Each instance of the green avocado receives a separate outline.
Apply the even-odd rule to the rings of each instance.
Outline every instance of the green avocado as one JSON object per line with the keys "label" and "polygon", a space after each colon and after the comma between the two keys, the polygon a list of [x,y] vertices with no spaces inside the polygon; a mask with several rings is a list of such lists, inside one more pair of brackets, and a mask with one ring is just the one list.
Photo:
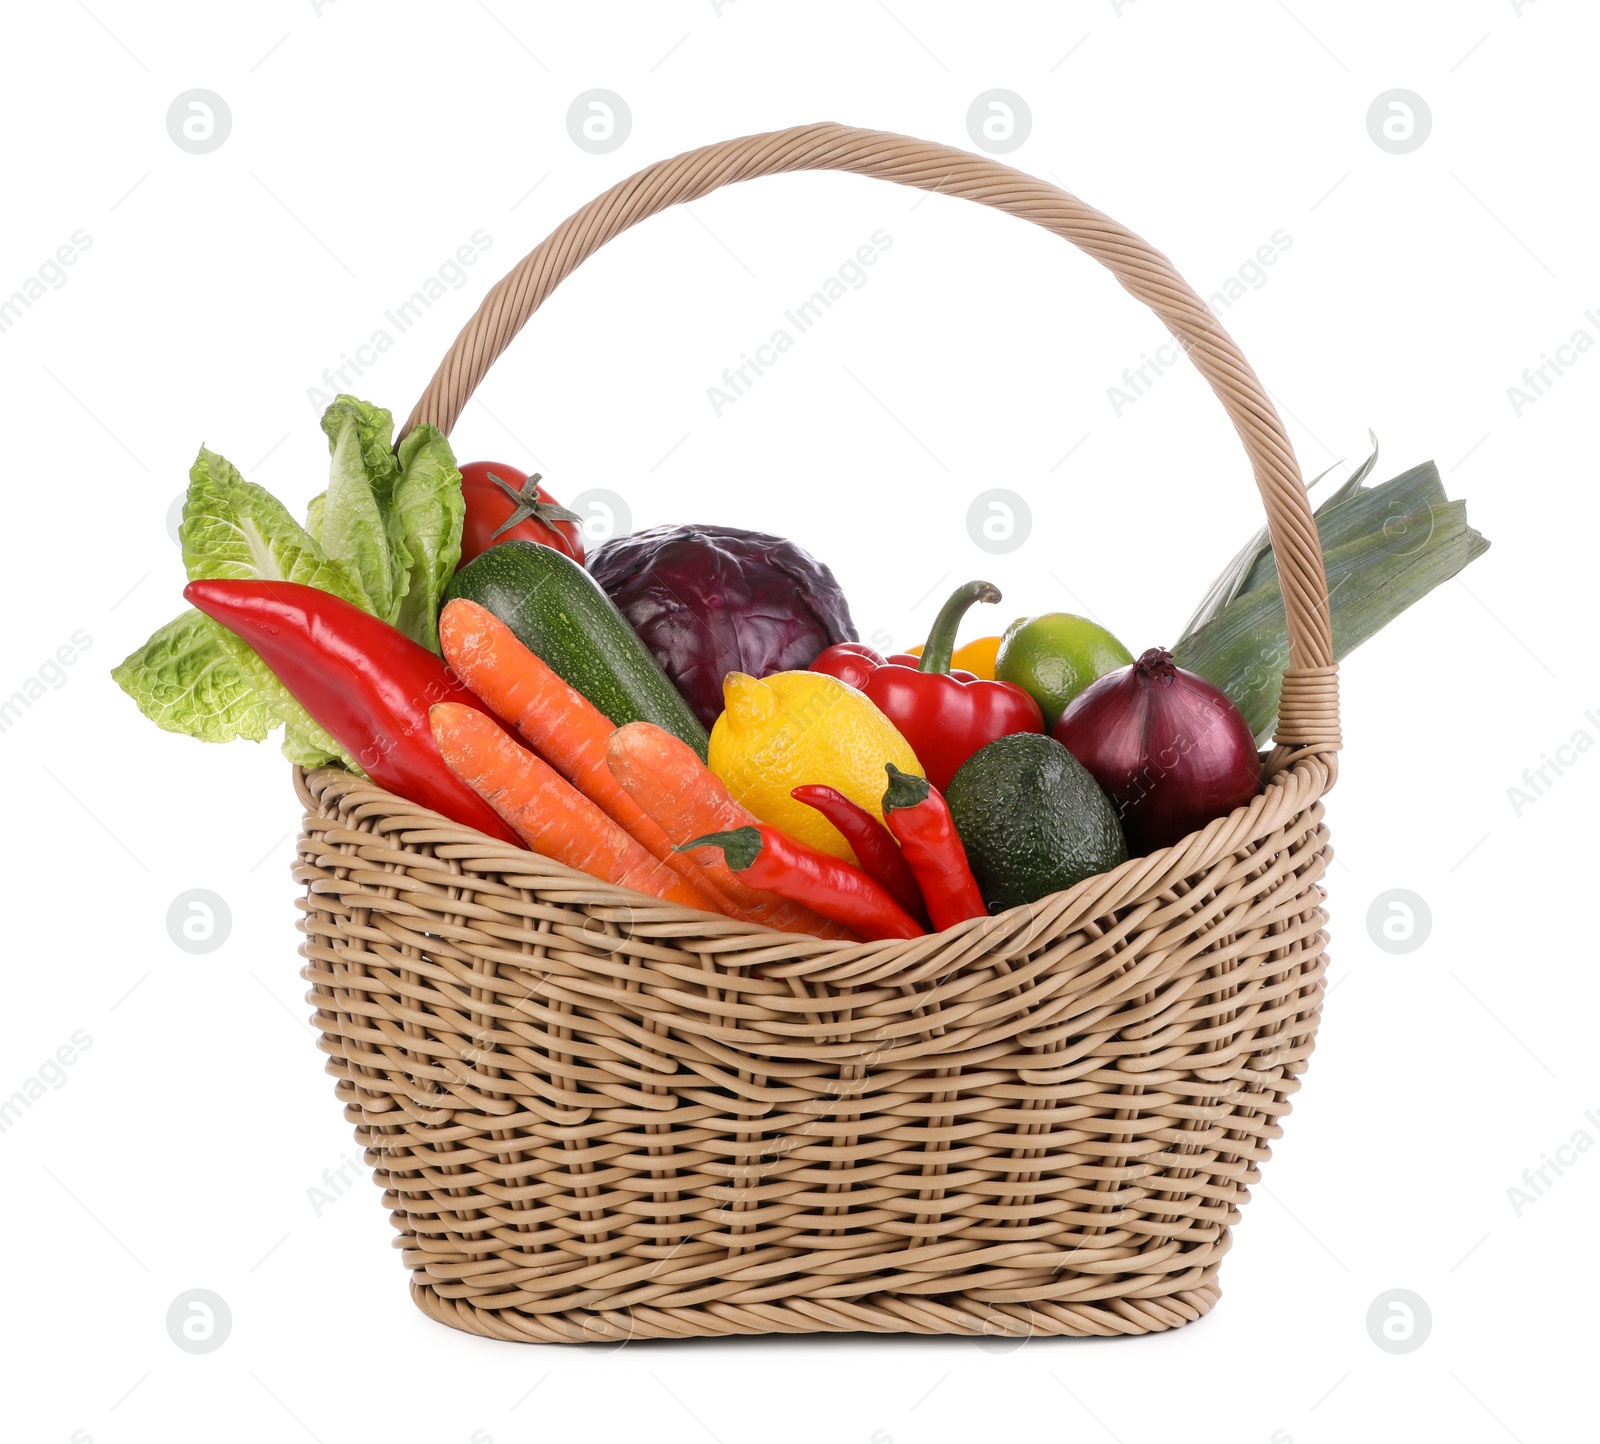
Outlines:
{"label": "green avocado", "polygon": [[991,913],[1032,902],[1126,861],[1127,845],[1115,809],[1090,774],[1061,743],[1040,733],[1020,733],[1001,737],[975,753],[956,771],[945,796],[978,886]]}

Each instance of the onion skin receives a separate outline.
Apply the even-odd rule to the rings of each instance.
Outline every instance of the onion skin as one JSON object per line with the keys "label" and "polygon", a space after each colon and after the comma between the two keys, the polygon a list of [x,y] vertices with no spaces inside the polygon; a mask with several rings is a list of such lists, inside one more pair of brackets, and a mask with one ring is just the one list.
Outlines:
{"label": "onion skin", "polygon": [[1248,802],[1261,791],[1260,761],[1250,727],[1226,694],[1198,675],[1176,667],[1166,649],[1152,648],[1131,665],[1097,679],[1069,704],[1052,733],[1091,774],[1117,810],[1132,855],[1143,855],[1170,845]]}

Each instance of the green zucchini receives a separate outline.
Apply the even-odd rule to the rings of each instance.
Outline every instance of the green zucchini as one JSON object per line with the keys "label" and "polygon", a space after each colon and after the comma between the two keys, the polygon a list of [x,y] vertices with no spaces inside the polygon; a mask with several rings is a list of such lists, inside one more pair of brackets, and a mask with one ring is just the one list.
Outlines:
{"label": "green zucchini", "polygon": [[465,598],[483,606],[501,620],[528,647],[617,726],[643,720],[658,725],[694,747],[703,760],[707,754],[708,736],[698,719],[615,604],[581,565],[554,549],[530,541],[512,540],[492,546],[455,574],[445,599]]}

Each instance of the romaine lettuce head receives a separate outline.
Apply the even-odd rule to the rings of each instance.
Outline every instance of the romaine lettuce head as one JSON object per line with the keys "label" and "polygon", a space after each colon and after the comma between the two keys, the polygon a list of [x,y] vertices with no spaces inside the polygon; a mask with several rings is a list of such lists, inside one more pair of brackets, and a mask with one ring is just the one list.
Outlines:
{"label": "romaine lettuce head", "polygon": [[[226,459],[202,446],[193,466],[179,535],[189,579],[225,578],[290,581],[321,588],[389,622],[436,653],[439,602],[459,560],[464,508],[460,476],[447,440],[435,426],[417,427],[391,452],[392,416],[388,411],[350,396],[339,396],[321,418],[331,452],[330,488],[311,502],[306,527],[301,527],[275,497],[244,479]],[[335,760],[359,772],[337,741],[323,731],[247,644],[197,611],[189,611],[167,624],[113,671],[114,678],[157,725],[207,741],[262,740],[276,725],[285,726],[284,755],[307,768]]]}

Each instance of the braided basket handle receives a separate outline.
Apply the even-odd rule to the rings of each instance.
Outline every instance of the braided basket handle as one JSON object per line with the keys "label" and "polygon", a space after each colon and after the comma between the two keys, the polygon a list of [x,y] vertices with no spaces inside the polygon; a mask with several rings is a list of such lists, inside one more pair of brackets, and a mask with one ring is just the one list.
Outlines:
{"label": "braided basket handle", "polygon": [[634,224],[673,205],[698,199],[723,186],[764,176],[811,170],[847,171],[979,202],[1032,222],[1068,240],[1107,268],[1127,291],[1151,308],[1180,342],[1229,415],[1249,456],[1268,519],[1286,609],[1289,651],[1275,739],[1280,749],[1303,747],[1326,752],[1339,748],[1337,670],[1333,660],[1328,587],[1315,520],[1290,442],[1270,400],[1237,346],[1164,255],[1121,225],[1056,187],[987,158],[935,143],[828,122],[719,142],[649,166],[592,200],[560,225],[493,288],[456,339],[404,426],[432,423],[448,433],[492,364],[559,283],[600,247]]}

